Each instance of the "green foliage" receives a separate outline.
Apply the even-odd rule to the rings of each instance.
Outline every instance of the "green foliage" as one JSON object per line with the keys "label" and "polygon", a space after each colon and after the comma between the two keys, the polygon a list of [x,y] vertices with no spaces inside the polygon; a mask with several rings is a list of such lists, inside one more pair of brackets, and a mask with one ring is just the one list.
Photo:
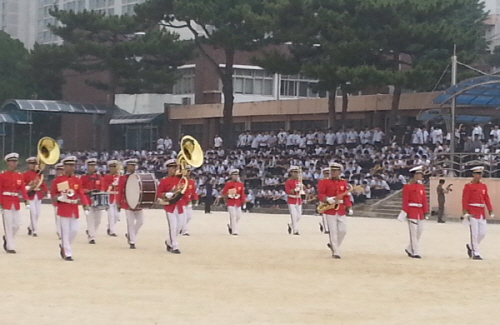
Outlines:
{"label": "green foliage", "polygon": [[108,71],[111,76],[109,82],[87,81],[94,87],[114,93],[119,89],[125,93],[132,93],[151,92],[166,93],[176,81],[176,68],[183,64],[193,56],[193,48],[191,43],[186,41],[180,41],[177,35],[164,30],[155,30],[144,33],[135,18],[130,16],[106,16],[101,13],[90,11],[78,12],[56,10],[50,13],[59,20],[62,25],[52,26],[53,32],[64,40],[64,45],[67,55],[73,59],[69,67],[80,72],[97,71]]}
{"label": "green foliage", "polygon": [[12,39],[7,33],[0,31],[0,104],[4,102],[5,100],[15,98],[30,98],[32,94],[32,89],[29,76],[28,59],[29,61],[29,53],[20,41]]}

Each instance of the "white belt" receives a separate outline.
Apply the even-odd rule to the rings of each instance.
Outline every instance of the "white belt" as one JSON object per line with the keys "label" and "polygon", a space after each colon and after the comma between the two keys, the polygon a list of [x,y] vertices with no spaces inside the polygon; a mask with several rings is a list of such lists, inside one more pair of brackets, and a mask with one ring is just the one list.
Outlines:
{"label": "white belt", "polygon": [[290,198],[300,199],[302,197],[299,195],[288,195],[289,199]]}
{"label": "white belt", "polygon": [[485,207],[485,204],[475,203],[470,203],[469,206],[480,207]]}
{"label": "white belt", "polygon": [[419,203],[409,203],[408,205],[411,207],[422,207],[423,205]]}
{"label": "white belt", "polygon": [[17,196],[15,197],[19,196],[18,193],[14,192],[3,192],[2,195],[7,196]]}

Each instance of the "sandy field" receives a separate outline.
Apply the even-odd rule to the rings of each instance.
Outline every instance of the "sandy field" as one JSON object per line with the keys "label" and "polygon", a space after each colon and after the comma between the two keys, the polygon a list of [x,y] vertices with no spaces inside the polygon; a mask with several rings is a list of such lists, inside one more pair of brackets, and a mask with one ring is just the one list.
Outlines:
{"label": "sandy field", "polygon": [[166,253],[164,243],[167,227],[163,210],[147,210],[145,224],[139,233],[136,250],[130,250],[124,237],[125,225],[124,217],[118,225],[119,238],[105,236],[105,220],[100,229],[96,245],[86,244],[85,221],[81,220],[79,233],[73,245],[75,262],[60,260],[51,207],[44,204],[38,239],[26,235],[27,214],[24,210],[23,226],[16,239],[18,255],[0,254],[0,325],[115,324],[125,325],[202,324],[384,324],[498,324],[500,315],[500,225],[489,225],[487,237],[482,245],[483,262],[467,259],[464,246],[469,234],[460,223],[439,224],[428,221],[421,243],[422,260],[409,259],[404,252],[408,232],[404,225],[395,220],[349,218],[347,236],[342,248],[342,260],[334,260],[326,246],[327,238],[318,229],[319,217],[306,217],[300,221],[300,236],[289,236],[286,231],[287,215],[243,214],[238,237],[227,235],[227,214],[221,212],[208,215],[196,211],[190,226],[192,236],[180,238],[181,255]]}

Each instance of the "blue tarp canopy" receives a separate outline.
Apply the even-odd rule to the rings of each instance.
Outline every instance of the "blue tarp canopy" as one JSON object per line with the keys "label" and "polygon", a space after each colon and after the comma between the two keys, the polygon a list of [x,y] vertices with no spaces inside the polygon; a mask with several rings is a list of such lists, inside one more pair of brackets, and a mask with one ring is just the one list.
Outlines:
{"label": "blue tarp canopy", "polygon": [[106,113],[106,109],[105,105],[84,104],[78,103],[73,103],[62,101],[36,100],[8,100],[2,105],[1,110],[4,111],[14,111],[16,110],[38,112],[61,113],[97,114],[102,115]]}
{"label": "blue tarp canopy", "polygon": [[448,89],[442,94],[435,98],[433,102],[440,105],[447,104],[451,104],[452,97],[456,97],[456,105],[491,107],[500,107],[500,76],[482,76],[479,77],[468,79]]}
{"label": "blue tarp canopy", "polygon": [[[439,109],[431,109],[433,110],[428,110],[420,114],[417,118],[420,121],[424,121],[424,122],[428,121],[433,120],[439,123],[451,121],[451,115],[448,113],[443,114],[443,112]],[[485,124],[491,121],[493,118],[488,116],[466,115],[456,115],[456,123],[467,124]]]}

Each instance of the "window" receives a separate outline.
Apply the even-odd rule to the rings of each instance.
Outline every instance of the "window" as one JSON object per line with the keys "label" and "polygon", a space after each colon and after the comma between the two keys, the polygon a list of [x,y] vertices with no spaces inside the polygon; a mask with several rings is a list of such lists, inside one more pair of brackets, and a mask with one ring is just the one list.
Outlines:
{"label": "window", "polygon": [[251,130],[254,131],[275,131],[285,127],[285,122],[283,121],[279,121],[277,122],[253,122],[251,125]]}
{"label": "window", "polygon": [[320,129],[324,130],[327,129],[328,124],[328,120],[302,120],[298,121],[291,121],[291,125],[290,125],[292,130],[307,131],[316,129]]}
{"label": "window", "polygon": [[178,69],[178,73],[180,74],[180,78],[177,81],[173,88],[173,94],[193,94],[194,92],[194,85],[195,73],[194,68],[186,68],[184,69]]}
{"label": "window", "polygon": [[269,96],[273,94],[273,76],[269,74],[263,70],[249,69],[242,69],[234,68],[233,82],[234,92],[237,94],[247,94],[264,95]]}
{"label": "window", "polygon": [[299,97],[319,97],[324,98],[327,96],[326,92],[316,92],[312,89],[317,83],[317,81],[308,79],[303,76],[299,75],[284,75],[281,77],[280,90],[280,96]]}

